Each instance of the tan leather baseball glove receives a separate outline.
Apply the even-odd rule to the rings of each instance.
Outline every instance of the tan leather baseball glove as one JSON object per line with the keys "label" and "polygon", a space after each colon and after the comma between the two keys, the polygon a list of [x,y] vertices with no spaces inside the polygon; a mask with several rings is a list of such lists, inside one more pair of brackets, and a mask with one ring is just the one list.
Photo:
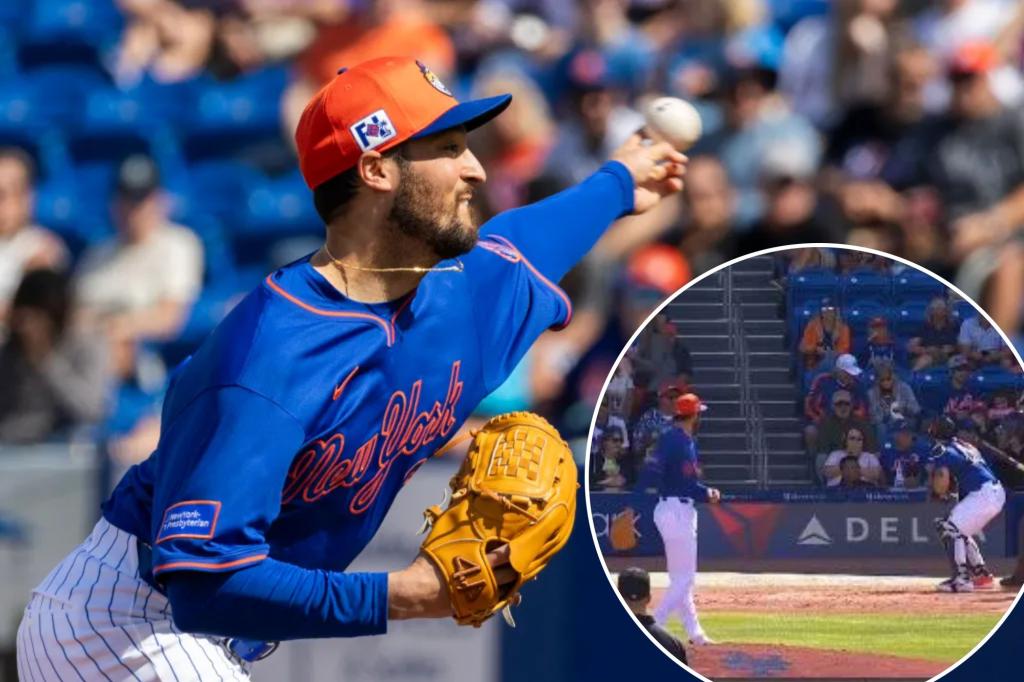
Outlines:
{"label": "tan leather baseball glove", "polygon": [[[534,578],[570,538],[576,510],[577,475],[572,453],[555,428],[540,416],[527,412],[516,412],[495,416],[473,435],[473,440],[461,468],[449,483],[453,494],[445,510],[435,505],[423,511],[430,531],[420,549],[437,565],[447,582],[455,620],[462,625],[478,626],[502,609],[508,622],[514,626],[508,607],[520,603],[519,591],[525,582]],[[509,561],[517,576],[513,583],[499,585],[486,554],[504,544],[509,546]]]}

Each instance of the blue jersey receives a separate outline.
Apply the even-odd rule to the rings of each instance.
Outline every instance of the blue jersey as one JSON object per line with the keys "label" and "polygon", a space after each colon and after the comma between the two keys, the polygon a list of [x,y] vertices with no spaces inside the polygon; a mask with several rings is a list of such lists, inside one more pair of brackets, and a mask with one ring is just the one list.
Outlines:
{"label": "blue jersey", "polygon": [[615,219],[632,210],[633,181],[624,165],[611,161],[584,183],[534,205],[501,214],[482,227],[479,244],[462,258],[463,272],[428,272],[413,292],[389,303],[369,304],[348,300],[311,266],[307,257],[271,274],[229,314],[175,377],[164,401],[160,442],[150,458],[129,470],[104,506],[105,519],[153,546],[153,575],[182,571],[229,571],[272,559],[311,569],[344,570],[374,535],[398,492],[426,460],[453,435],[479,402],[502,383],[539,334],[551,327],[567,324],[571,314],[569,299],[555,284]]}
{"label": "blue jersey", "polygon": [[695,440],[681,428],[673,427],[661,433],[652,455],[646,464],[637,487],[640,491],[655,487],[660,497],[683,497],[703,501],[708,500],[708,488],[699,481],[699,465],[698,454]]}
{"label": "blue jersey", "polygon": [[909,477],[916,477],[920,472],[921,467],[930,455],[928,447],[924,441],[915,439],[907,450],[900,450],[892,439],[883,444],[879,456],[880,463],[887,474],[890,483],[895,479],[897,462],[901,462],[904,476]]}
{"label": "blue jersey", "polygon": [[928,463],[937,467],[946,467],[957,478],[961,500],[967,495],[978,490],[985,484],[998,482],[997,478],[986,463],[978,449],[972,445],[955,438],[947,443],[938,443],[932,451],[932,456]]}

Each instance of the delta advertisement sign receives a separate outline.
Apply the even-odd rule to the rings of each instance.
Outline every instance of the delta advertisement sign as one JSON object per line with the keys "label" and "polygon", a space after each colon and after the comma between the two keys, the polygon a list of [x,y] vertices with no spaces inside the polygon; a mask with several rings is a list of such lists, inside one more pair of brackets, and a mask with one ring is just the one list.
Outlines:
{"label": "delta advertisement sign", "polygon": [[[935,523],[949,512],[947,505],[930,502],[826,502],[791,504],[775,502],[728,502],[716,505],[698,505],[698,554],[703,558],[728,559],[847,558],[935,558],[937,543]],[[659,498],[650,495],[594,493],[591,497],[593,520],[601,550],[606,555],[629,556],[650,556],[664,554],[661,540],[653,521],[653,509]],[[992,556],[1005,556],[1005,517],[1001,514],[992,520],[978,539],[984,551]]]}

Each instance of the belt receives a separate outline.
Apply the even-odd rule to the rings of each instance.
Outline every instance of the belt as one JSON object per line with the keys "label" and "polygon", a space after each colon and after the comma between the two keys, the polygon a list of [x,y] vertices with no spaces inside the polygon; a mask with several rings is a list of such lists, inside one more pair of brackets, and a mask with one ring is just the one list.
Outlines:
{"label": "belt", "polygon": [[694,499],[688,497],[670,496],[659,496],[659,501],[677,500],[684,504],[693,505],[694,503]]}
{"label": "belt", "polygon": [[[279,647],[279,642],[270,642],[237,638],[220,638],[216,640],[234,657],[241,661],[248,662],[253,662],[261,660],[272,654]],[[141,578],[155,590],[166,596],[166,592],[157,582],[152,572],[153,561],[152,546],[137,539],[138,572]]]}

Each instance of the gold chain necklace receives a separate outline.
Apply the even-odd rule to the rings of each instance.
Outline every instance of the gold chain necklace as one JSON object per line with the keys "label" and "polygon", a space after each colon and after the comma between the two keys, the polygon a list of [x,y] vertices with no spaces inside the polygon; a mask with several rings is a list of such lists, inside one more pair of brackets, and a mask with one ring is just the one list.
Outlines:
{"label": "gold chain necklace", "polygon": [[341,270],[350,269],[371,272],[412,272],[416,273],[439,272],[460,272],[464,270],[464,265],[460,259],[456,258],[454,265],[439,267],[426,267],[418,266],[382,268],[366,267],[349,264],[343,262],[332,254],[325,240],[324,246],[324,250],[334,266]]}

